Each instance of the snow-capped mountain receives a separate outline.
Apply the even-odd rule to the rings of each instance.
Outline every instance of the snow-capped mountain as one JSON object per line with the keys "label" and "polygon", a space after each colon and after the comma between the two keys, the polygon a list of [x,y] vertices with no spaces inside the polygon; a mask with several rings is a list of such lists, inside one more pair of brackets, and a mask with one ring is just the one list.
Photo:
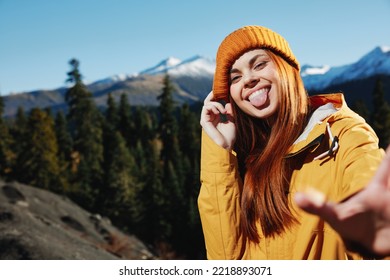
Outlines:
{"label": "snow-capped mountain", "polygon": [[[305,86],[309,90],[319,91],[334,85],[341,84],[358,79],[362,79],[377,75],[390,75],[390,47],[384,46],[377,47],[356,62],[351,64],[340,66],[333,66],[325,65],[316,67],[309,65],[302,66],[301,73]],[[180,76],[192,77],[213,77],[215,69],[215,61],[205,57],[199,56],[195,56],[183,61],[174,57],[170,57],[162,61],[156,65],[134,74],[127,74],[117,75],[98,81],[92,84],[100,84],[115,83],[139,76],[148,75],[158,75],[167,73],[173,77],[182,77]]]}
{"label": "snow-capped mountain", "polygon": [[390,75],[390,47],[383,46],[381,47],[377,47],[373,50],[354,63],[347,65],[335,67],[326,66],[316,67],[306,65],[302,67],[301,73],[305,86],[310,90],[321,90],[329,87],[333,85],[341,84],[355,80],[362,79],[377,75]]}
{"label": "snow-capped mountain", "polygon": [[93,82],[87,85],[90,85],[88,86],[104,85],[112,84],[118,82],[123,81],[136,76],[138,74],[118,74],[110,77],[106,78],[96,81]]}
{"label": "snow-capped mountain", "polygon": [[162,74],[168,73],[171,76],[210,76],[214,76],[215,66],[215,62],[207,58],[200,56],[195,56],[183,61],[171,57],[171,58],[167,61],[171,63],[164,63],[168,60],[163,61],[154,67],[141,72],[138,74],[147,74],[151,75]]}
{"label": "snow-capped mountain", "polygon": [[[154,106],[160,104],[157,97],[161,94],[162,84],[162,75],[168,73],[175,87],[174,97],[179,102],[186,102],[190,103],[202,101],[211,90],[216,61],[200,56],[195,56],[185,60],[170,57],[151,67],[137,73],[116,75],[88,84],[88,89],[92,92],[95,102],[99,107],[104,108],[109,93],[119,100],[119,95],[126,94],[131,105],[147,105]],[[371,95],[375,80],[379,75],[383,75],[386,94],[390,97],[390,47],[377,47],[365,55],[355,63],[333,67],[327,65],[315,67],[308,65],[302,66],[301,73],[306,88],[310,94],[318,92],[327,92],[335,90],[343,91],[347,99],[352,103],[358,99],[370,101]],[[66,88],[59,88],[52,90],[40,90],[36,91],[4,96],[5,106],[5,115],[10,116],[15,114],[18,107],[23,107],[27,111],[35,107],[43,108],[48,107],[58,110],[66,108],[67,104],[64,99]]]}
{"label": "snow-capped mountain", "polygon": [[155,74],[159,74],[168,72],[169,75],[174,76],[212,76],[214,75],[215,67],[215,62],[207,58],[200,56],[195,56],[188,59],[171,67],[169,67]]}
{"label": "snow-capped mountain", "polygon": [[182,62],[181,60],[174,57],[170,57],[166,59],[157,64],[157,65],[139,72],[140,75],[144,75],[145,74],[149,75],[153,75],[166,72],[167,70],[172,68],[176,66]]}
{"label": "snow-capped mountain", "polygon": [[178,77],[182,76],[193,77],[213,77],[215,69],[215,62],[205,57],[198,55],[182,61],[179,59],[174,57],[170,57],[163,60],[154,66],[133,74],[122,74],[116,75],[90,83],[89,86],[98,86],[111,84],[123,81],[140,76],[149,75],[153,76],[163,74],[168,74],[172,77]]}

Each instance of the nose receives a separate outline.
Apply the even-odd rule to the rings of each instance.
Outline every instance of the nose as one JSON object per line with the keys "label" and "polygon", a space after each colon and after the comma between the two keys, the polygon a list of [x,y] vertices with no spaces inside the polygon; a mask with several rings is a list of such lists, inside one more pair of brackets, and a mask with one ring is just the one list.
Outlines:
{"label": "nose", "polygon": [[246,88],[250,88],[254,87],[258,82],[259,80],[260,79],[252,74],[247,74],[244,78],[244,84]]}

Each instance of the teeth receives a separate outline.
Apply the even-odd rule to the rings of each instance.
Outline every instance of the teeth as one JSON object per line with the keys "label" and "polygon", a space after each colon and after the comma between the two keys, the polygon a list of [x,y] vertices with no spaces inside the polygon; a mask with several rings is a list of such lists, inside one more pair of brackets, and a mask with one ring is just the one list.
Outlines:
{"label": "teeth", "polygon": [[249,96],[248,99],[250,100],[255,97],[259,95],[264,94],[268,92],[268,88],[263,88],[261,89],[257,91],[256,91]]}

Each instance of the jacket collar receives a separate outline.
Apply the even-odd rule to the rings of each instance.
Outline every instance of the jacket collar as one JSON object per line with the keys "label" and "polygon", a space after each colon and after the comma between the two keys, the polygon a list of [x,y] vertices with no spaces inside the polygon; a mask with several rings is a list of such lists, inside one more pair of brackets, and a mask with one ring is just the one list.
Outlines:
{"label": "jacket collar", "polygon": [[338,147],[338,141],[337,136],[333,137],[330,127],[329,122],[332,122],[334,114],[342,108],[347,106],[343,94],[339,93],[331,94],[318,95],[310,97],[310,102],[314,111],[306,127],[301,135],[295,141],[286,157],[292,157],[304,151],[311,150],[315,150],[322,142],[327,133],[331,142],[329,145],[330,147],[328,152],[320,155],[318,159],[323,157],[329,154],[330,156]]}

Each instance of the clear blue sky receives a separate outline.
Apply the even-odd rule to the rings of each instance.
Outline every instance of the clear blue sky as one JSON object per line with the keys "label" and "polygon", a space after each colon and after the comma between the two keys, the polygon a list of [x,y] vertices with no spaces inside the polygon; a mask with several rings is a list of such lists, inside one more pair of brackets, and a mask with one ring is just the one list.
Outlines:
{"label": "clear blue sky", "polygon": [[131,74],[152,66],[171,55],[183,60],[199,54],[214,59],[219,43],[230,32],[242,26],[251,24],[267,26],[286,38],[301,64],[337,66],[354,62],[377,46],[383,45],[390,46],[390,0],[329,0],[323,1],[295,0],[193,0],[133,0],[0,0],[0,93],[4,95],[15,92],[39,89],[52,89],[65,85],[66,73],[69,69],[68,61],[72,58],[80,60],[80,68],[86,83],[118,74]]}

